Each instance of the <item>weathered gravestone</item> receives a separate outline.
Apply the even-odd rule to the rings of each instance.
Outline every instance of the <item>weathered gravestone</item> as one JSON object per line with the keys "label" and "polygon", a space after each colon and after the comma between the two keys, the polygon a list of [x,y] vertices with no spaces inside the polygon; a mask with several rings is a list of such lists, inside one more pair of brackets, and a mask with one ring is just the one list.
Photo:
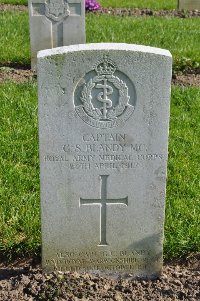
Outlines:
{"label": "weathered gravestone", "polygon": [[163,232],[167,155],[170,89],[171,73],[171,54],[166,50],[142,46],[122,44],[86,44],[41,51],[38,56],[40,149],[41,181],[43,267],[47,272],[56,269],[63,271],[99,271],[152,277],[159,274],[162,267]]}
{"label": "weathered gravestone", "polygon": [[179,9],[192,10],[200,10],[200,0],[179,0],[178,3],[178,7]]}
{"label": "weathered gravestone", "polygon": [[60,46],[77,44],[81,43],[85,43],[85,0],[29,0],[29,17],[30,31],[31,53],[31,65],[32,69],[36,69],[37,57],[37,52],[40,50],[58,47]]}

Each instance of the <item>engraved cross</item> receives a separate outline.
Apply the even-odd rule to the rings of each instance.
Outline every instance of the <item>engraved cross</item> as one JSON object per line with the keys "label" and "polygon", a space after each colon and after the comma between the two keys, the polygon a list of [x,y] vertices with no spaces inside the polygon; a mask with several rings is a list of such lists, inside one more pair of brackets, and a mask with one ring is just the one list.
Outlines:
{"label": "engraved cross", "polygon": [[114,205],[123,204],[127,206],[128,206],[128,197],[115,199],[107,199],[107,181],[108,175],[100,175],[101,182],[100,195],[100,199],[86,199],[80,198],[80,205],[100,205],[100,241],[99,246],[109,245],[108,244],[106,240],[106,231],[107,211],[107,204],[116,204]]}
{"label": "engraved cross", "polygon": [[63,23],[68,16],[80,16],[81,14],[81,0],[67,0],[69,1],[64,0],[62,1],[64,6],[63,11],[63,15],[62,13],[59,17],[57,14],[57,8],[55,4],[55,11],[52,15],[52,11],[49,11],[48,6],[48,0],[32,0],[32,15],[35,17],[39,16],[43,16],[49,20],[50,22],[51,20],[52,28],[52,48],[56,47],[63,46]]}

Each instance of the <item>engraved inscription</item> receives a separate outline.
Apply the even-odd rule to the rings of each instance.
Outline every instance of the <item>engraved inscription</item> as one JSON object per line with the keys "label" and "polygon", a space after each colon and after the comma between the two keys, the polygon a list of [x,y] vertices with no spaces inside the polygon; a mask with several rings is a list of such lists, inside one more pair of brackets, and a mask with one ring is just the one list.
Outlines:
{"label": "engraved inscription", "polygon": [[71,258],[84,256],[87,257],[97,257],[101,256],[105,257],[116,256],[120,257],[127,256],[149,256],[151,255],[151,251],[147,249],[136,249],[132,250],[109,250],[99,251],[101,250],[95,251],[89,251],[91,250],[85,251],[81,251],[73,250],[69,251],[61,252],[56,253],[56,257],[59,258]]}
{"label": "engraved inscription", "polygon": [[88,170],[92,169],[101,170],[115,170],[136,169],[154,161],[162,161],[166,159],[167,155],[155,152],[153,152],[147,148],[146,144],[139,142],[131,143],[127,134],[121,133],[98,133],[94,134],[88,133],[84,133],[80,142],[76,144],[67,144],[60,145],[60,153],[44,154],[44,162],[61,162],[67,165],[65,166],[71,170],[82,170],[80,169]]}
{"label": "engraved inscription", "polygon": [[89,133],[91,134],[84,134],[82,137],[83,141],[86,142],[96,142],[100,141],[107,142],[125,142],[126,138],[126,134],[116,133],[117,134],[107,133],[99,133],[93,134]]}
{"label": "engraved inscription", "polygon": [[56,253],[54,257],[45,261],[46,266],[52,266],[56,270],[64,271],[89,270],[110,270],[114,271],[121,270],[131,271],[131,273],[141,270],[149,268],[150,269],[156,264],[162,260],[162,256],[159,254],[155,254],[154,251],[148,250],[139,250],[121,250],[93,251],[79,251],[73,250],[64,252],[60,252]]}
{"label": "engraved inscription", "polygon": [[[91,126],[99,128],[111,128],[123,124],[130,116],[134,111],[136,95],[134,85],[127,76],[118,70],[116,64],[107,57],[109,56],[104,56],[103,60],[97,63],[93,70],[85,75],[85,80],[81,79],[78,83],[74,95],[74,100],[76,111],[79,116],[85,122]],[[132,97],[129,94],[129,89],[131,93]]]}
{"label": "engraved inscription", "polygon": [[128,143],[128,139],[126,135],[118,133],[117,134],[99,133],[95,135],[91,134],[83,134],[82,139],[79,144],[65,144],[60,146],[60,153],[48,154],[44,154],[44,162],[62,162],[66,164],[66,167],[72,170],[83,169],[87,170],[92,169],[110,169],[114,170],[127,169],[134,169],[138,167],[142,166],[148,162],[157,161],[164,161],[167,155],[162,154],[158,153],[153,153],[147,149],[147,146],[143,143],[136,143],[132,144]]}
{"label": "engraved inscription", "polygon": [[90,270],[101,271],[131,271],[132,275],[133,273],[132,271],[134,270],[135,274],[137,272],[137,276],[142,276],[143,274],[143,272],[141,272],[141,275],[138,272],[139,271],[147,270],[149,267],[148,265],[144,264],[140,264],[138,265],[103,265],[105,266],[99,265],[92,265],[82,268],[79,265],[75,266],[54,266],[54,271],[59,271],[63,272],[72,271],[78,271],[82,270],[86,271]]}
{"label": "engraved inscription", "polygon": [[123,204],[127,206],[128,206],[128,197],[115,199],[107,199],[107,181],[108,175],[100,175],[101,184],[100,193],[100,199],[86,199],[80,198],[80,205],[100,205],[100,241],[99,246],[103,246],[108,245],[107,241],[106,240],[106,228],[107,212],[106,208],[107,204],[115,204],[115,205],[119,204]]}

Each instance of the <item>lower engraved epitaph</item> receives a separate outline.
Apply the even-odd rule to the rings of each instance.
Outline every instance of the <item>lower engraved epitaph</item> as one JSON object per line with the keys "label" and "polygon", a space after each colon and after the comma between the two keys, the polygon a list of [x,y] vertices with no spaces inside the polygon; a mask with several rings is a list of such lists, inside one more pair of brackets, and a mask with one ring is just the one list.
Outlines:
{"label": "lower engraved epitaph", "polygon": [[115,205],[119,204],[123,204],[127,206],[128,206],[128,197],[115,199],[107,199],[107,180],[109,176],[110,175],[100,175],[101,184],[100,193],[100,199],[86,199],[80,198],[80,205],[100,205],[100,241],[99,246],[109,245],[108,244],[106,238],[106,226],[107,216],[107,212],[106,208],[107,204],[115,204]]}

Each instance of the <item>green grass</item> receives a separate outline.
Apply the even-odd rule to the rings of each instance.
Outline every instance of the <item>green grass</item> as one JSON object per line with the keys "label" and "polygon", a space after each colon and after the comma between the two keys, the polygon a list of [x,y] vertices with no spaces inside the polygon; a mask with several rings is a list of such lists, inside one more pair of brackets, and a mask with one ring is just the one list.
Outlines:
{"label": "green grass", "polygon": [[30,46],[28,20],[28,13],[22,12],[5,12],[1,13],[0,20],[0,61],[2,64],[13,63],[26,64],[30,64]]}
{"label": "green grass", "polygon": [[176,9],[177,7],[177,0],[141,0],[99,0],[99,3],[104,7],[123,8],[142,8],[161,9]]}
{"label": "green grass", "polygon": [[139,44],[151,46],[168,49],[172,53],[175,65],[177,64],[181,65],[185,58],[189,59],[189,61],[200,63],[199,48],[200,50],[200,41],[199,37],[200,33],[199,22],[199,18],[190,18],[186,19],[176,18],[148,17],[138,17],[138,18],[101,15],[97,16],[91,13],[87,18],[87,42],[117,42]]}
{"label": "green grass", "polygon": [[3,4],[7,4],[22,5],[28,5],[28,0],[0,0],[1,5],[3,2]]}
{"label": "green grass", "polygon": [[[15,84],[11,82],[7,82],[0,85],[0,112],[1,110],[0,121],[1,126],[0,133],[0,165],[2,166],[0,174],[0,251],[13,256],[17,253],[20,254],[37,252],[38,248],[41,244],[40,231],[39,196],[39,170],[38,147],[37,110],[37,105],[36,84],[33,82],[26,84]],[[200,233],[198,227],[200,219],[200,197],[199,193],[200,171],[199,163],[200,159],[200,140],[199,142],[200,132],[199,114],[200,108],[200,88],[176,88],[172,89],[171,115],[169,149],[168,177],[165,234],[165,257],[168,258],[188,254],[193,251],[200,251]]]}
{"label": "green grass", "polygon": [[169,258],[172,256],[179,256],[194,251],[200,251],[200,163],[200,124],[199,120],[200,102],[200,88],[173,88],[172,93],[170,124],[168,174],[166,217],[165,238],[166,236],[165,249],[165,255]]}
{"label": "green grass", "polygon": [[[177,1],[175,0],[166,0],[168,1],[162,0],[142,0],[144,1],[138,0],[99,0],[98,2],[104,7],[118,7],[125,8],[123,7],[132,8],[142,8],[161,9],[173,9],[177,8]],[[27,5],[27,0],[0,0],[0,3],[13,4],[22,4]]]}
{"label": "green grass", "polygon": [[37,119],[37,103],[36,84],[32,83],[19,85],[8,82],[0,85],[0,97],[1,101],[0,106],[0,122],[1,126],[0,131],[0,167],[0,237],[0,250],[1,254],[6,252],[7,257],[17,253],[35,252],[40,244],[40,227],[39,204],[39,173],[38,150]]}
{"label": "green grass", "polygon": [[[200,58],[199,53],[200,45],[199,34],[200,36],[199,18],[193,18],[184,19],[176,18],[148,17],[137,17],[139,18],[101,15],[88,14],[86,20],[86,26],[87,42],[116,42],[142,44],[157,47],[169,49],[173,55],[174,61],[174,66],[177,70],[182,65],[189,63],[198,67],[200,63]],[[30,64],[30,53],[28,21],[28,14],[23,12],[19,13],[10,12],[1,13],[0,24],[0,62],[4,64],[8,62],[26,64]]]}

